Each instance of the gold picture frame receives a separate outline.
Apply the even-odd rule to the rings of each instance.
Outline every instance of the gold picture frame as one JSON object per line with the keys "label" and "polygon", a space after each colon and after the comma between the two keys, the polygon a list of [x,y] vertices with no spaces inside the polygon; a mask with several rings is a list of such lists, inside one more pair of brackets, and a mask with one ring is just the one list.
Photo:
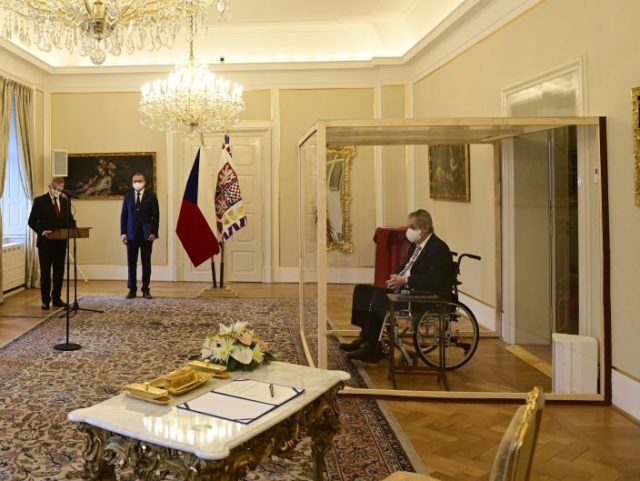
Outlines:
{"label": "gold picture frame", "polygon": [[634,151],[634,189],[635,205],[640,207],[640,86],[631,89],[632,101],[632,132]]}
{"label": "gold picture frame", "polygon": [[326,163],[327,175],[326,179],[327,197],[327,251],[335,250],[345,253],[354,253],[354,247],[352,242],[351,205],[352,198],[350,184],[352,160],[356,153],[356,146],[327,146],[326,153]]}
{"label": "gold picture frame", "polygon": [[439,144],[429,146],[429,186],[430,198],[438,200],[444,200],[466,202],[470,202],[470,177],[469,144]]}

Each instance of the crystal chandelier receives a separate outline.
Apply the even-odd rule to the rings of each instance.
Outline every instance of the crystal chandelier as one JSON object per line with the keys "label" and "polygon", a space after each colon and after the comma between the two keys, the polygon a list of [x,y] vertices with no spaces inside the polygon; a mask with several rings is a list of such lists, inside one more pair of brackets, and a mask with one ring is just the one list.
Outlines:
{"label": "crystal chandelier", "polygon": [[175,70],[165,79],[157,79],[142,85],[139,107],[142,124],[154,129],[165,131],[191,133],[204,133],[218,131],[228,131],[238,120],[238,115],[245,110],[242,85],[235,83],[231,86],[230,82],[210,71],[207,66],[196,61],[193,48],[194,27],[191,21],[189,41],[190,49],[189,59],[186,64],[176,66]]}
{"label": "crystal chandelier", "polygon": [[108,53],[117,57],[124,50],[129,54],[144,49],[151,51],[164,47],[172,47],[175,38],[186,19],[193,19],[195,26],[206,29],[208,7],[216,5],[219,21],[228,17],[230,0],[0,0],[0,36],[10,39],[14,37],[27,46],[33,45],[48,53],[52,48],[69,50],[70,54],[77,50],[82,56],[89,56],[93,64],[102,64]]}

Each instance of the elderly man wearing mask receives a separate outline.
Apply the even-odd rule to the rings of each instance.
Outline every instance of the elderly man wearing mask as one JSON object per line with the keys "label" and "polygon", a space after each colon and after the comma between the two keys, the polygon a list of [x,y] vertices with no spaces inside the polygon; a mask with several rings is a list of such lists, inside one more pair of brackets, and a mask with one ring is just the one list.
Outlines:
{"label": "elderly man wearing mask", "polygon": [[42,309],[49,310],[52,302],[54,307],[66,307],[66,303],[61,298],[66,252],[66,239],[49,239],[54,230],[67,228],[67,218],[71,227],[75,227],[75,220],[69,212],[67,199],[62,192],[64,188],[64,179],[60,177],[53,177],[48,187],[48,192],[34,199],[28,222],[29,227],[37,233],[37,244],[41,276],[40,280]]}
{"label": "elderly man wearing mask", "polygon": [[156,194],[146,186],[145,174],[137,172],[132,175],[132,182],[133,190],[127,193],[124,197],[121,215],[121,240],[127,247],[128,273],[128,289],[127,299],[135,298],[137,294],[137,284],[136,277],[138,252],[140,252],[142,267],[142,294],[145,299],[152,299],[149,286],[151,274],[151,256],[153,242],[158,238],[159,220],[159,204]]}
{"label": "elderly man wearing mask", "polygon": [[361,327],[360,337],[350,343],[340,343],[341,349],[348,352],[347,357],[365,362],[376,363],[381,359],[378,342],[386,314],[389,308],[387,293],[407,289],[432,292],[442,299],[447,300],[451,298],[453,277],[452,262],[452,255],[447,244],[435,235],[431,216],[426,210],[420,209],[409,215],[408,228],[406,234],[407,238],[412,244],[405,259],[386,282],[387,289],[370,285],[358,285],[354,288],[351,324]]}

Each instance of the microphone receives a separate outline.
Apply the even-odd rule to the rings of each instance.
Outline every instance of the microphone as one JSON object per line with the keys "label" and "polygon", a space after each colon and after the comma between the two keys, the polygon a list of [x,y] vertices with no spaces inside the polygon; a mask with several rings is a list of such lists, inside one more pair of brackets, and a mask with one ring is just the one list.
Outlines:
{"label": "microphone", "polygon": [[79,197],[78,195],[70,191],[65,189],[61,189],[60,192],[66,196],[71,198],[78,199]]}

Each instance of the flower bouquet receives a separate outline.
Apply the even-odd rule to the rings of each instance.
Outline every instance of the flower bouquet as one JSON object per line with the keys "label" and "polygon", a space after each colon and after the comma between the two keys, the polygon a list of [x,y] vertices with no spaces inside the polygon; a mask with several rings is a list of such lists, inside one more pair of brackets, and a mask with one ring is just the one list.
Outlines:
{"label": "flower bouquet", "polygon": [[228,371],[241,370],[250,371],[264,363],[275,359],[273,355],[268,352],[268,346],[253,330],[249,329],[246,322],[236,322],[228,326],[220,324],[218,332],[208,334],[201,352],[202,360],[208,359],[211,363],[225,365]]}

